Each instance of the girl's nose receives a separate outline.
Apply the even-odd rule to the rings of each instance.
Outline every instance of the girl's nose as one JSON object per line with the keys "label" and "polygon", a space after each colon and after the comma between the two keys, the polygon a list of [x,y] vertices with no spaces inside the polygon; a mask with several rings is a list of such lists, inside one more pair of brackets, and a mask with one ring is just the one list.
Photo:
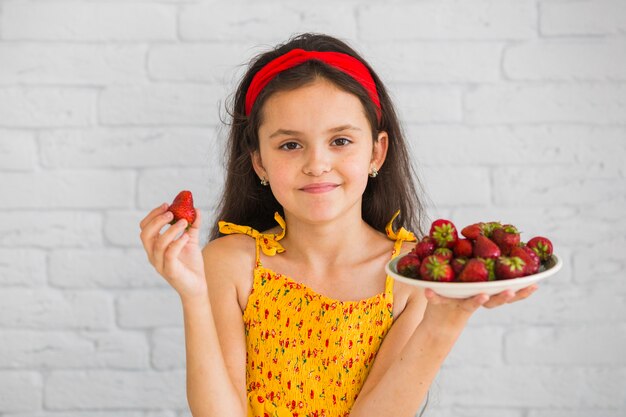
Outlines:
{"label": "girl's nose", "polygon": [[312,147],[308,150],[304,166],[303,167],[303,171],[306,175],[315,176],[319,176],[329,171],[330,171],[332,165],[331,162],[331,158],[327,150]]}

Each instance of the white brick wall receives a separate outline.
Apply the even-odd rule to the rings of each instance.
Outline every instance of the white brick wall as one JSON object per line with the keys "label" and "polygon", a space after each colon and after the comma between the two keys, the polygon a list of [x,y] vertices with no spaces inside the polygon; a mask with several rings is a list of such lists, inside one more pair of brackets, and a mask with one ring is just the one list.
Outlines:
{"label": "white brick wall", "polygon": [[447,417],[621,417],[626,415],[626,127],[626,0],[430,0],[289,2],[285,0],[237,0],[229,2],[194,0],[0,0],[0,417],[189,417],[185,398],[184,341],[180,303],[174,291],[149,267],[138,237],[138,223],[148,209],[167,201],[181,188],[191,189],[210,222],[224,174],[220,159],[225,130],[220,124],[224,104],[250,56],[300,31],[327,32],[345,39],[366,57],[386,82],[401,117],[426,190],[430,219],[446,216],[461,225],[480,220],[499,220],[519,225],[526,239],[541,233],[551,237],[566,263],[561,273],[541,286],[531,300],[494,310],[480,310],[472,319],[433,385],[428,415]]}

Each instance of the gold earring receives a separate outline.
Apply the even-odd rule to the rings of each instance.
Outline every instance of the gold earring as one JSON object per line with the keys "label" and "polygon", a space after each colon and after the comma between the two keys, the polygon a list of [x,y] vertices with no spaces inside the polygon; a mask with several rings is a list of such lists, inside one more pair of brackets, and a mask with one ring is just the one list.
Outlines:
{"label": "gold earring", "polygon": [[266,178],[262,178],[261,181],[260,181],[263,186],[267,186],[269,183],[269,182]]}
{"label": "gold earring", "polygon": [[369,174],[369,176],[373,178],[377,176],[378,175],[378,171],[374,166]]}

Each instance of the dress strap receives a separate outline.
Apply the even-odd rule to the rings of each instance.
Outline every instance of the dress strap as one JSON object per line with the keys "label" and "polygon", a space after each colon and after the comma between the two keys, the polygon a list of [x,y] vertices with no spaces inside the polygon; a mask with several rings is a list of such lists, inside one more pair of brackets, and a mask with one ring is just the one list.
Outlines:
{"label": "dress strap", "polygon": [[286,229],[286,224],[284,220],[277,211],[275,212],[274,219],[278,222],[282,229],[282,232],[275,234],[264,234],[251,227],[236,224],[224,221],[219,221],[218,223],[220,232],[224,234],[232,234],[236,233],[247,234],[256,240],[256,265],[257,267],[261,266],[260,255],[260,249],[262,249],[263,253],[269,256],[273,256],[277,254],[285,251],[284,247],[277,241],[281,240],[285,235]]}
{"label": "dress strap", "polygon": [[393,229],[393,223],[396,217],[400,214],[400,210],[398,210],[391,219],[386,226],[385,230],[387,235],[390,239],[395,240],[394,248],[392,252],[391,259],[393,259],[399,255],[400,250],[402,246],[403,241],[416,241],[417,239],[415,235],[411,232],[402,227],[396,232]]}

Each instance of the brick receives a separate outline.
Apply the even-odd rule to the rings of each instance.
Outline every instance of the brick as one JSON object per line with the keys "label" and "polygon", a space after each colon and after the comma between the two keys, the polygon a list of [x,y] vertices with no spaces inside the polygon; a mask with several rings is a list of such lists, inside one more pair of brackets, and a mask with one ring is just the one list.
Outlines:
{"label": "brick", "polygon": [[626,324],[603,325],[596,323],[590,326],[578,326],[532,327],[521,329],[513,329],[504,336],[504,350],[506,362],[514,364],[540,365],[538,364],[555,365],[588,366],[609,366],[613,368],[626,365],[626,358],[623,353],[626,349]]}
{"label": "brick", "polygon": [[[462,406],[455,406],[447,408],[441,408],[439,404],[435,403],[430,403],[426,409],[428,414],[432,414],[441,417],[525,417],[524,410],[507,408],[503,407],[499,408],[487,407],[473,407],[470,403]],[[431,385],[431,399],[433,395],[432,391],[438,390]],[[445,395],[443,392],[438,395]]]}
{"label": "brick", "polygon": [[165,289],[143,290],[127,291],[117,299],[116,308],[118,320],[118,325],[123,328],[147,328],[169,326],[182,327],[183,323],[181,302],[179,296],[173,288],[169,287]]}
{"label": "brick", "polygon": [[[591,279],[606,281],[614,280],[623,286],[623,272],[626,265],[626,259],[624,256],[626,249],[626,233],[622,232],[621,236],[614,238],[598,233],[588,241],[586,247],[576,248],[572,257],[573,262],[574,280],[578,282],[585,282]],[[608,223],[606,228],[611,228],[612,224]]]}
{"label": "brick", "polygon": [[[598,129],[597,133],[592,133],[590,127],[564,126],[486,126],[440,125],[421,125],[411,124],[406,127],[406,138],[410,143],[422,166],[507,166],[526,166],[530,163],[537,165],[576,164],[581,156],[581,143],[588,140],[592,141],[609,135],[609,139],[617,139],[621,133],[611,135],[610,129]],[[598,155],[605,155],[599,150]]]}
{"label": "brick", "polygon": [[0,16],[1,38],[11,40],[63,40],[83,42],[96,41],[159,41],[176,39],[176,6],[155,3],[135,2],[108,2],[96,1],[87,3],[79,1],[40,2],[6,1],[3,5],[3,12]]}
{"label": "brick", "polygon": [[[474,326],[470,325],[465,328],[449,354],[445,361],[446,367],[481,366],[495,366],[503,363],[503,338],[505,333],[504,328],[492,326]],[[482,352],[478,356],[476,352]]]}
{"label": "brick", "polygon": [[573,407],[583,408],[594,407],[620,407],[623,400],[623,387],[621,383],[626,375],[624,368],[588,368],[572,367],[562,368],[532,365],[516,365],[505,367],[468,367],[445,370],[440,383],[443,391],[440,404],[448,406],[462,404],[470,404],[475,407]]}
{"label": "brick", "polygon": [[[491,199],[491,192],[489,182],[489,175],[487,169],[480,167],[467,168],[461,167],[425,167],[418,173],[425,188],[426,193],[429,198],[438,205],[445,206],[456,206],[460,205],[467,206],[484,206],[488,204]],[[476,185],[471,187],[458,187],[458,183],[456,182],[459,178],[463,178],[463,182]]]}
{"label": "brick", "polygon": [[366,5],[359,8],[357,16],[359,27],[359,38],[373,42],[392,40],[436,39],[523,39],[535,37],[537,29],[535,3],[527,0],[522,1],[508,0],[503,1],[483,0],[468,2],[457,0],[445,0],[447,1]]}
{"label": "brick", "polygon": [[569,408],[562,409],[530,409],[526,417],[586,417],[590,416],[603,417],[623,417],[624,412],[623,408],[617,409],[596,408],[580,410]]}
{"label": "brick", "polygon": [[172,408],[184,408],[187,404],[185,392],[185,371],[157,372],[144,372],[109,370],[97,371],[54,371],[49,374],[44,390],[44,403],[47,408],[54,410],[83,410],[94,409],[109,410],[118,408],[139,409]]}
{"label": "brick", "polygon": [[19,210],[11,212],[4,212],[0,219],[0,246],[15,247],[57,248],[62,247],[86,247],[96,245],[102,245],[103,241],[102,230],[102,216],[97,213],[74,211],[32,211]]}
{"label": "brick", "polygon": [[89,126],[95,122],[95,115],[96,91],[87,89],[47,87],[0,87],[0,127],[36,128],[55,127],[68,127]]}
{"label": "brick", "polygon": [[56,288],[144,288],[158,286],[165,286],[165,280],[159,276],[149,263],[144,250],[124,250],[108,248],[87,250],[66,249],[51,251],[50,260],[49,280]]}
{"label": "brick", "polygon": [[0,248],[0,285],[4,286],[33,287],[44,285],[46,281],[46,253],[40,250],[32,249],[6,249]]}
{"label": "brick", "polygon": [[327,32],[342,38],[357,38],[357,22],[353,19],[354,9],[351,4],[325,3],[319,3],[313,8],[295,3],[291,4],[287,7],[280,3],[265,3],[261,4],[232,2],[228,4],[222,4],[218,7],[214,4],[193,4],[182,6],[180,14],[180,28],[181,38],[185,40],[252,41],[256,44],[260,42],[284,42],[286,33],[293,34],[306,31]]}
{"label": "brick", "polygon": [[112,327],[113,315],[112,303],[109,296],[101,292],[82,291],[78,292],[60,291],[49,289],[28,290],[4,288],[0,293],[0,328],[12,328],[46,330],[63,329],[81,329],[104,330]]}
{"label": "brick", "polygon": [[105,125],[217,125],[219,121],[219,115],[216,103],[217,99],[226,95],[221,86],[186,85],[176,84],[174,85],[133,86],[116,86],[108,87],[101,93],[98,104],[100,122]]}
{"label": "brick", "polygon": [[129,172],[117,171],[67,170],[65,171],[39,171],[33,174],[11,173],[3,173],[3,179],[0,183],[0,195],[12,195],[11,199],[0,200],[0,209],[33,208],[45,207],[49,209],[56,208],[100,208],[104,207],[113,208],[122,208],[129,207],[133,201],[133,175]]}
{"label": "brick", "polygon": [[544,123],[549,122],[611,124],[621,124],[626,123],[626,114],[623,110],[626,105],[626,84],[600,84],[577,85],[569,84],[517,84],[482,86],[466,93],[465,112],[467,122],[474,124],[522,123]]}
{"label": "brick", "polygon": [[147,48],[143,46],[124,45],[37,44],[33,43],[25,44],[0,44],[0,62],[4,62],[0,69],[0,83],[15,84],[91,85],[98,84],[138,83],[147,81],[147,77],[144,65]]}
{"label": "brick", "polygon": [[145,335],[133,332],[90,332],[82,331],[78,334],[73,332],[55,331],[48,331],[0,330],[0,339],[12,342],[0,344],[0,368],[73,369],[110,367],[120,369],[149,369],[149,348]]}
{"label": "brick", "polygon": [[622,40],[588,40],[584,43],[569,41],[550,42],[542,41],[525,43],[511,46],[506,48],[503,59],[503,70],[506,77],[515,80],[564,80],[568,81],[587,80],[626,80],[626,43]]}
{"label": "brick", "polygon": [[385,83],[415,83],[419,82],[430,83],[466,83],[494,82],[500,80],[500,62],[503,48],[501,44],[495,43],[463,42],[391,42],[366,43],[363,47],[363,54],[368,61]]}
{"label": "brick", "polygon": [[549,36],[572,35],[595,35],[618,34],[626,30],[626,4],[621,0],[585,0],[572,2],[543,2],[539,4],[540,24],[540,34]]}
{"label": "brick", "polygon": [[185,369],[186,364],[185,339],[184,329],[171,329],[156,329],[152,334],[151,342],[152,346],[152,354],[151,361],[155,369],[160,371],[178,369]]}
{"label": "brick", "polygon": [[134,168],[180,166],[205,166],[217,160],[221,154],[221,144],[217,141],[216,127],[198,128],[168,128],[164,127],[140,128],[109,128],[58,130],[45,131],[41,133],[40,140],[42,165],[47,168]]}
{"label": "brick", "polygon": [[583,133],[585,137],[582,145],[579,149],[578,159],[582,164],[597,163],[601,163],[608,167],[621,168],[624,166],[623,161],[626,151],[626,127],[607,127],[598,126],[590,128],[588,132]]}
{"label": "brick", "polygon": [[28,412],[40,409],[42,404],[42,386],[43,388],[42,376],[37,372],[23,371],[0,370],[0,377],[0,407],[1,413],[18,412]]}
{"label": "brick", "polygon": [[619,201],[626,196],[626,188],[618,170],[594,164],[583,167],[567,165],[559,166],[538,166],[531,170],[525,167],[496,167],[493,171],[493,189],[496,205],[511,205],[522,204],[526,206],[547,205],[591,205],[598,201]]}
{"label": "brick", "polygon": [[388,87],[400,118],[403,122],[432,123],[461,122],[463,117],[462,100],[462,94],[460,90],[454,87],[422,86],[404,85],[400,87],[391,83]]}
{"label": "brick", "polygon": [[0,129],[0,166],[3,171],[7,170],[26,171],[33,170],[38,162],[37,151],[37,145],[35,141],[35,133],[27,131],[9,130]]}
{"label": "brick", "polygon": [[115,246],[136,247],[142,247],[142,243],[139,235],[141,229],[139,225],[142,219],[147,216],[150,210],[144,211],[135,211],[131,212],[125,211],[116,211],[108,212],[105,218],[104,227],[104,232],[107,242]]}

